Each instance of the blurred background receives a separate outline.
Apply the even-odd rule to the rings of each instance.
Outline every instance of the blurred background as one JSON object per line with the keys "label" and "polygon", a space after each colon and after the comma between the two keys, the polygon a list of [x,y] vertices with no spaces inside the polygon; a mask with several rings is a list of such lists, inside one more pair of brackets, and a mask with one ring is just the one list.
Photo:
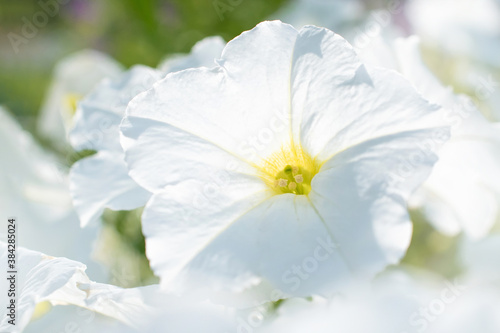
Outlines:
{"label": "blurred background", "polygon": [[[250,29],[286,4],[287,0],[245,0],[241,1],[183,0],[111,0],[107,1],[91,0],[64,0],[54,1],[58,8],[49,5],[53,1],[25,0],[0,0],[0,105],[4,105],[17,116],[25,128],[34,131],[35,123],[33,116],[37,115],[51,81],[53,69],[57,61],[76,51],[91,48],[108,54],[126,67],[136,64],[143,64],[154,67],[169,54],[188,52],[195,43],[206,36],[220,35],[227,41],[244,31]],[[23,38],[23,28],[28,20],[31,24],[34,19],[40,21],[34,32],[27,30],[29,38],[20,42],[16,53],[7,34],[14,33]],[[44,21],[44,16],[36,16],[41,10],[48,13],[48,19]]]}

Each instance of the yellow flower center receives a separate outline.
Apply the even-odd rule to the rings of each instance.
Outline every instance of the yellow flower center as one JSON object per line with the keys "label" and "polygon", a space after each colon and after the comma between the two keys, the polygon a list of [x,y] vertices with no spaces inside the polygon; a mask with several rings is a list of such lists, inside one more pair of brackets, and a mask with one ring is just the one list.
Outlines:
{"label": "yellow flower center", "polygon": [[65,96],[65,102],[67,107],[70,112],[70,115],[73,116],[76,112],[78,104],[78,103],[82,98],[82,96],[78,94],[70,93]]}
{"label": "yellow flower center", "polygon": [[52,307],[51,303],[47,301],[42,301],[44,302],[37,303],[35,307],[34,311],[30,320],[31,321],[33,321],[39,319],[45,315],[50,311]]}
{"label": "yellow flower center", "polygon": [[298,195],[307,195],[311,190],[311,182],[313,178],[319,170],[321,165],[306,152],[304,150],[301,145],[290,145],[283,146],[279,152],[273,154],[265,160],[260,168],[262,178],[271,189],[277,194],[291,193]]}

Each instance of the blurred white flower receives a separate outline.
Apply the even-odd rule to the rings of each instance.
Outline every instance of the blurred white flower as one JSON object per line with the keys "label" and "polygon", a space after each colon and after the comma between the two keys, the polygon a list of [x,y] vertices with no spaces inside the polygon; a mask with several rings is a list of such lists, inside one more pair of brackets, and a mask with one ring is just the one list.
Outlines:
{"label": "blurred white flower", "polygon": [[[389,264],[398,262],[408,248],[412,229],[406,209],[406,199],[427,176],[436,158],[433,152],[422,148],[419,142],[439,136],[437,141],[444,142],[448,129],[433,128],[438,108],[430,105],[399,75],[391,71],[374,69],[369,71],[360,63],[352,48],[344,39],[328,30],[309,26],[299,31],[281,22],[265,22],[228,43],[215,69],[192,69],[169,75],[145,93],[132,100],[121,126],[122,141],[131,177],[154,195],[145,208],[142,219],[148,258],[163,287],[175,291],[192,291],[202,288],[227,292],[240,292],[259,285],[294,295],[329,294],[345,281],[356,277],[369,278]],[[262,300],[274,299],[271,294],[264,294]]]}
{"label": "blurred white flower", "polygon": [[299,29],[306,25],[315,25],[328,28],[337,32],[345,30],[363,18],[366,13],[365,7],[362,1],[358,0],[293,0],[276,13],[270,16],[274,19],[279,19],[290,24]]}
{"label": "blurred white flower", "polygon": [[493,0],[480,0],[476,1],[462,0],[413,0],[408,3],[407,10],[407,15],[414,32],[422,38],[422,43],[434,69],[440,71],[440,75],[446,82],[451,83],[475,98],[482,113],[492,120],[500,121],[500,56],[500,2]]}
{"label": "blurred white flower", "polygon": [[495,333],[500,329],[500,291],[489,285],[472,284],[468,281],[456,280],[447,280],[429,273],[400,268],[384,274],[370,289],[361,289],[355,284],[350,287],[354,290],[347,295],[339,295],[331,300],[316,299],[312,301],[300,300],[292,300],[283,304],[279,309],[276,318],[270,318],[261,330],[255,331],[260,333],[283,332],[295,333],[309,331],[317,333],[341,332],[358,333],[417,333],[421,332],[438,333],[447,332],[468,333],[477,331]]}
{"label": "blurred white flower", "polygon": [[330,299],[316,297],[310,300],[300,299],[291,299],[284,302],[278,309],[276,318],[269,317],[260,333],[281,332],[298,332],[311,331],[316,333],[339,332],[359,333],[363,332],[378,333],[413,333],[417,331],[409,324],[409,319],[414,311],[418,310],[419,306],[423,306],[426,299],[432,299],[434,294],[428,286],[428,276],[418,273],[418,280],[413,276],[414,272],[410,273],[401,268],[387,273],[383,273],[382,277],[378,277],[373,286],[367,287],[354,282],[350,284],[348,292],[338,294]]}
{"label": "blurred white flower", "polygon": [[67,180],[67,168],[56,158],[45,151],[37,144],[29,133],[23,130],[11,116],[4,110],[0,108],[0,154],[5,157],[0,160],[0,208],[3,220],[14,216],[18,221],[19,240],[21,245],[58,256],[72,257],[89,265],[92,273],[100,277],[101,268],[91,260],[93,244],[98,232],[97,228],[90,228],[86,230],[81,230],[78,222],[78,217],[72,207]]}
{"label": "blurred white flower", "polygon": [[97,154],[83,159],[75,163],[71,169],[70,178],[74,206],[80,217],[81,225],[85,226],[100,217],[105,208],[116,210],[129,210],[144,206],[151,194],[139,186],[128,175],[128,170],[124,160],[124,153],[119,141],[119,132],[118,128],[130,100],[140,93],[150,88],[170,71],[183,69],[193,66],[215,66],[214,60],[220,56],[224,43],[220,37],[212,37],[201,41],[194,46],[191,54],[170,60],[161,65],[162,70],[155,69],[139,65],[133,67],[128,71],[113,79],[106,79],[97,86],[90,94],[86,96],[78,106],[74,120],[74,126],[70,133],[70,141],[74,149],[78,151],[86,149],[97,150]]}
{"label": "blurred white flower", "polygon": [[462,231],[472,238],[479,238],[485,236],[500,215],[500,204],[498,200],[500,189],[500,124],[488,122],[466,96],[454,94],[452,88],[443,86],[424,64],[420,56],[419,40],[416,36],[405,39],[400,39],[393,43],[378,39],[370,48],[363,50],[361,56],[365,61],[400,71],[426,99],[445,108],[442,119],[452,127],[452,137],[440,153],[440,158],[428,180],[412,199],[412,206],[422,208],[430,222],[440,231],[448,235],[455,235]]}
{"label": "blurred white flower", "polygon": [[86,308],[69,304],[61,306],[51,306],[48,302],[39,304],[35,312],[35,314],[28,326],[23,331],[23,333],[55,333],[64,332],[87,333],[104,332],[108,333],[114,330],[117,332],[126,332],[134,329],[122,322]]}
{"label": "blurred white flower", "polygon": [[[15,333],[24,331],[33,332],[79,331],[84,332],[167,332],[216,332],[233,331],[235,326],[235,312],[230,309],[214,305],[208,302],[195,303],[187,299],[182,299],[161,292],[157,285],[136,288],[124,289],[111,285],[92,282],[85,273],[86,265],[64,258],[54,258],[41,253],[18,247],[17,251],[16,298],[16,309],[15,330],[9,322],[10,318],[7,304],[2,304],[0,329]],[[8,253],[6,243],[0,242],[0,266],[5,273]],[[5,291],[10,288],[10,280],[3,278],[0,282],[0,290]],[[10,298],[5,300],[10,303]]]}
{"label": "blurred white flower", "polygon": [[[2,304],[0,331],[21,332],[28,324],[32,317],[36,318],[44,315],[53,306],[70,304],[86,308],[123,322],[129,325],[141,325],[145,315],[151,312],[153,308],[146,305],[133,289],[127,290],[108,285],[91,282],[85,273],[86,268],[84,264],[64,258],[57,258],[48,256],[42,253],[17,247],[16,269],[17,273],[15,277],[16,284],[16,312],[15,331],[10,330],[14,327],[9,323],[11,310],[7,308],[7,304]],[[6,243],[0,242],[1,261],[0,266],[3,272],[7,271],[6,266],[8,253]],[[10,288],[11,281],[2,277],[0,284],[0,290],[5,291]],[[1,298],[10,303],[10,298]]]}
{"label": "blurred white flower", "polygon": [[496,233],[493,233],[479,240],[474,240],[466,238],[462,239],[458,253],[459,255],[460,262],[468,278],[469,279],[485,283],[486,282],[500,283],[500,267],[498,264],[498,255],[500,252],[500,234]]}
{"label": "blurred white flower", "polygon": [[99,83],[102,79],[107,77],[111,78],[115,77],[123,71],[123,67],[109,56],[94,50],[83,50],[68,56],[60,61],[56,66],[54,70],[54,76],[50,87],[46,95],[41,111],[38,125],[38,129],[41,134],[52,141],[52,143],[60,148],[65,148],[67,143],[66,138],[69,130],[72,124],[72,119],[76,110],[77,103]]}
{"label": "blurred white flower", "polygon": [[128,103],[137,94],[149,88],[163,76],[159,71],[145,66],[137,65],[114,80],[104,80],[88,95],[79,104],[74,120],[74,126],[69,135],[71,144],[76,151],[87,149],[92,150],[98,150],[96,154],[82,159],[73,164],[70,174],[70,183],[74,206],[79,216],[82,227],[89,225],[100,217],[105,208],[109,208],[113,210],[130,210],[144,205],[150,197],[150,193],[139,186],[128,175],[128,170],[124,161],[124,154],[119,141],[119,132],[118,128]]}
{"label": "blurred white flower", "polygon": [[205,67],[213,67],[215,64],[215,59],[219,58],[226,43],[221,37],[217,36],[208,37],[200,41],[194,45],[190,53],[186,55],[184,54],[180,54],[169,56],[158,65],[158,69],[163,72],[166,73],[174,72],[190,68]]}
{"label": "blurred white flower", "polygon": [[[109,296],[108,302],[125,303],[122,316],[132,315],[134,320],[139,319],[139,324],[132,326],[87,308],[72,305],[58,306],[52,307],[49,312],[29,323],[24,333],[55,332],[66,332],[93,333],[97,332],[114,333],[154,333],[158,332],[167,333],[222,333],[237,332],[233,310],[224,308],[208,303],[194,303],[162,293],[156,285],[138,288],[124,289],[109,295],[99,295],[103,301]],[[135,300],[127,294],[134,295],[141,301]],[[144,318],[137,318],[138,314]]]}
{"label": "blurred white flower", "polygon": [[433,48],[441,50],[458,57],[465,55],[496,66],[500,67],[500,31],[500,6],[496,0],[410,0],[407,6],[407,16],[412,25],[414,32],[422,38],[424,43],[428,44]]}
{"label": "blurred white flower", "polygon": [[145,323],[139,327],[130,327],[126,330],[118,329],[112,330],[108,333],[142,333],[146,332],[151,333],[159,332],[172,333],[195,333],[202,332],[207,333],[238,332],[236,320],[238,312],[233,309],[214,304],[208,301],[200,302],[195,302],[188,298],[182,298],[167,294],[159,289],[158,285],[139,288],[146,304],[154,307],[154,311],[149,312]]}

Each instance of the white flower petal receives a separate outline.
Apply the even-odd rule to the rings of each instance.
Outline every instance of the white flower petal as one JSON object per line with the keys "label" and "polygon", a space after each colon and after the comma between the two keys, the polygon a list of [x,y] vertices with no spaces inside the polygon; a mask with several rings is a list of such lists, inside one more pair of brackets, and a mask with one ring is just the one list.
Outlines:
{"label": "white flower petal", "polygon": [[[125,289],[110,285],[92,282],[85,273],[86,268],[84,264],[64,258],[58,258],[50,257],[41,253],[21,248],[17,248],[17,312],[16,332],[21,332],[28,323],[35,310],[36,305],[47,301],[54,305],[75,305],[107,316],[131,326],[139,327],[147,323],[149,316],[153,316],[155,312],[154,306],[146,304],[146,297],[142,288]],[[0,266],[5,273],[6,267],[8,253],[6,243],[0,242],[1,261]],[[13,327],[8,323],[7,309],[3,307],[0,325],[1,330],[9,330]],[[8,282],[5,278],[0,281],[0,290],[5,291]]]}
{"label": "white flower petal", "polygon": [[[152,89],[134,99],[127,108],[127,117],[147,118],[164,122],[190,133],[194,133],[207,140],[250,161],[255,162],[275,151],[279,150],[284,141],[288,141],[289,115],[288,109],[289,97],[290,62],[297,31],[290,26],[277,22],[268,22],[258,25],[254,30],[245,33],[228,43],[219,62],[221,66],[210,70],[206,69],[188,70],[169,75],[167,79],[161,81]],[[129,147],[121,141],[126,151]],[[199,87],[199,82],[203,82],[203,87]]]}
{"label": "white flower petal", "polygon": [[28,333],[53,332],[74,332],[82,333],[109,332],[113,331],[122,333],[129,332],[136,332],[131,327],[121,322],[101,314],[88,309],[73,305],[55,306],[50,308],[50,305],[42,305],[48,307],[49,312],[45,314],[40,318],[31,321],[23,332]]}
{"label": "white flower petal", "polygon": [[492,283],[498,283],[500,280],[500,268],[497,264],[498,253],[500,252],[500,236],[497,232],[477,240],[465,237],[461,239],[460,246],[458,250],[459,260],[464,269],[464,273],[469,279],[477,281],[483,284]]}
{"label": "white flower petal", "polygon": [[[58,258],[48,257],[38,252],[17,248],[17,284],[16,288],[17,294],[17,299],[16,332],[20,332],[28,323],[35,308],[36,304],[48,300],[62,302],[76,302],[80,296],[85,295],[84,291],[78,291],[76,283],[86,283],[89,281],[84,272],[86,267],[83,264],[63,258]],[[7,316],[9,310],[2,306],[0,330],[5,331],[10,331],[12,327],[7,321],[11,318]],[[0,265],[3,272],[6,272],[7,256],[8,255],[6,243],[0,242],[0,246],[1,260]],[[0,291],[5,292],[8,288],[8,282],[4,276],[0,283]],[[51,296],[59,290],[63,290],[62,294],[67,297],[60,298]]]}
{"label": "white flower petal", "polygon": [[[484,237],[489,231],[499,216],[498,192],[500,194],[500,186],[497,175],[500,170],[500,161],[498,157],[500,146],[500,141],[496,142],[459,136],[447,144],[442,153],[442,158],[437,164],[431,175],[423,187],[421,195],[427,195],[421,204],[431,222],[441,231],[450,235],[454,235],[461,231],[474,238]],[[440,200],[439,204],[431,202],[436,194]],[[449,223],[453,225],[458,224],[458,228],[449,229]],[[444,220],[438,221],[444,216]]]}
{"label": "white flower petal", "polygon": [[301,332],[310,331],[320,333],[325,333],[333,331],[355,333],[373,332],[371,333],[428,332],[434,333],[449,332],[469,333],[477,331],[493,333],[500,329],[499,311],[500,292],[492,285],[481,285],[469,280],[457,279],[449,280],[424,272],[416,272],[399,268],[380,276],[370,289],[352,283],[350,293],[326,300],[315,298],[311,300],[286,300],[277,310],[278,314],[268,319],[259,331],[263,333],[278,332]]}
{"label": "white flower petal", "polygon": [[130,210],[144,206],[150,196],[149,192],[138,186],[136,182],[129,177],[127,165],[125,163],[123,153],[115,152],[102,151],[94,155],[83,159],[75,163],[72,168],[70,174],[71,188],[74,206],[80,217],[82,227],[86,226],[99,218],[105,208],[116,210]]}
{"label": "white flower petal", "polygon": [[432,225],[442,233],[452,236],[464,231],[469,237],[480,238],[487,234],[498,217],[500,206],[497,198],[500,191],[500,185],[497,175],[500,171],[500,161],[497,157],[500,149],[500,133],[496,124],[488,122],[468,97],[461,95],[455,95],[451,87],[444,87],[425,65],[420,54],[420,42],[417,36],[394,41],[380,40],[374,49],[365,49],[363,59],[370,59],[376,65],[384,65],[370,55],[383,51],[393,56],[391,67],[401,72],[426,99],[443,107],[442,120],[451,127],[451,140],[440,152],[440,158],[429,178],[411,199],[410,207],[421,209]]}
{"label": "white flower petal", "polygon": [[202,329],[206,332],[229,332],[235,329],[234,311],[208,302],[197,303],[162,292],[157,285],[136,288],[124,289],[109,285],[90,282],[90,284],[77,284],[79,292],[84,291],[86,295],[77,305],[67,304],[60,304],[52,307],[48,306],[49,312],[30,322],[24,332],[53,332],[66,331],[91,332],[173,332],[198,332]]}
{"label": "white flower petal", "polygon": [[[179,273],[183,267],[188,264],[198,252],[202,252],[205,246],[220,232],[229,226],[242,215],[270,196],[262,185],[244,177],[234,177],[226,183],[206,183],[198,181],[183,182],[179,185],[169,187],[162,193],[154,195],[146,207],[143,216],[143,231],[148,241],[146,249],[152,268],[160,277],[164,286]],[[165,241],[165,237],[169,237],[169,241]]]}
{"label": "white flower petal", "polygon": [[[188,333],[205,332],[209,333],[230,332],[236,331],[235,312],[233,309],[217,305],[207,301],[197,302],[185,297],[177,297],[171,294],[168,294],[161,290],[157,284],[150,286],[138,288],[145,303],[154,307],[147,315],[142,325],[132,330],[125,332],[160,332],[171,333],[184,332]],[[110,332],[123,333],[119,330],[114,330]]]}
{"label": "white flower petal", "polygon": [[4,110],[0,107],[0,155],[9,157],[0,159],[0,211],[4,212],[5,216],[15,217],[19,222],[20,233],[19,244],[31,248],[58,256],[72,257],[76,260],[87,263],[91,272],[97,277],[101,276],[102,268],[91,260],[93,244],[98,232],[97,228],[81,229],[78,222],[78,217],[72,207],[67,178],[67,168],[53,156],[41,148],[29,133],[24,131],[14,119]]}
{"label": "white flower petal", "polygon": [[156,82],[162,78],[161,72],[145,66],[137,65],[114,79],[106,79],[94,88],[95,89],[82,100],[77,109],[74,121],[75,126],[70,133],[70,141],[75,150],[81,150],[85,149],[100,150],[106,149],[119,151],[121,148],[119,141],[119,132],[118,127],[125,112],[126,107],[130,100],[138,94],[148,89]]}
{"label": "white flower petal", "polygon": [[[415,35],[405,39],[401,38],[394,41],[393,50],[389,50],[394,53],[397,70],[403,74],[427,100],[445,107],[450,107],[456,102],[456,98],[451,87],[446,88],[441,83],[425,64],[421,57],[420,44],[420,39]],[[384,45],[388,50],[388,45]]]}
{"label": "white flower petal", "polygon": [[500,209],[497,197],[500,192],[500,183],[496,175],[500,172],[500,161],[497,157],[500,151],[500,133],[494,124],[488,122],[467,97],[454,94],[451,88],[445,88],[425,66],[420,56],[419,39],[415,37],[400,39],[394,44],[394,51],[402,72],[428,100],[441,105],[445,108],[444,120],[452,126],[452,138],[440,153],[440,159],[429,178],[412,202],[412,206],[421,207],[429,220],[438,230],[448,235],[455,235],[461,231],[474,238],[480,238],[487,234],[497,219]]}
{"label": "white flower petal", "polygon": [[158,65],[159,70],[166,73],[170,72],[174,72],[190,68],[203,67],[214,67],[216,59],[220,58],[221,53],[226,43],[221,37],[216,36],[212,37],[208,37],[196,43],[193,47],[189,55],[180,55],[167,58]]}
{"label": "white flower petal", "polygon": [[[105,80],[90,94],[80,103],[75,118],[75,125],[70,134],[71,143],[76,150],[89,149],[101,151],[98,155],[75,164],[72,170],[72,191],[76,207],[81,219],[82,225],[86,225],[99,216],[104,208],[119,209],[131,209],[142,206],[147,199],[148,193],[140,187],[128,176],[119,139],[118,127],[121,121],[127,105],[131,99],[140,93],[152,87],[154,83],[164,76],[163,72],[145,66],[137,65],[117,78],[110,80]],[[170,63],[165,71],[172,71],[184,66],[201,66],[208,63],[209,58],[214,66],[214,59],[219,56],[225,43],[218,36],[199,42],[193,49],[191,54],[180,59],[175,63]],[[88,186],[93,183],[97,186]]]}
{"label": "white flower petal", "polygon": [[105,208],[116,210],[128,210],[143,206],[149,197],[149,193],[129,177],[122,148],[119,141],[119,127],[127,105],[132,98],[149,88],[164,75],[160,71],[144,66],[137,65],[113,80],[105,80],[101,83],[80,103],[74,120],[75,125],[70,134],[70,142],[76,150],[88,149],[99,150],[98,154],[78,162],[72,167],[70,180],[74,205],[79,215],[82,226],[86,226],[101,215]]}
{"label": "white flower petal", "polygon": [[312,191],[308,196],[344,255],[347,265],[363,276],[370,277],[388,265],[397,263],[405,253],[411,239],[412,227],[406,208],[406,200],[428,175],[437,157],[429,152],[419,151],[418,143],[432,136],[432,130],[420,130],[422,131],[405,132],[370,140],[339,153],[324,165],[312,183]]}
{"label": "white flower petal", "polygon": [[416,93],[413,87],[401,76],[391,71],[374,69],[367,70],[359,61],[352,47],[342,38],[327,30],[313,27],[306,27],[300,31],[295,48],[292,72],[292,83],[293,95],[292,106],[294,129],[300,136],[301,141],[311,155],[324,160],[349,146],[372,138],[404,131],[439,125],[436,111],[439,107],[430,105]]}
{"label": "white flower petal", "polygon": [[[264,184],[257,174],[256,170],[244,160],[224,149],[215,143],[207,140],[200,136],[174,126],[155,120],[139,117],[128,116],[123,122],[121,128],[123,134],[122,143],[126,151],[126,160],[130,170],[130,175],[142,186],[151,192],[155,192],[163,189],[168,185],[177,183],[181,180],[190,180],[194,179],[204,183],[227,182],[223,179],[218,181],[218,178],[225,178],[240,174],[247,175],[256,182]],[[156,170],[151,173],[150,169]]]}
{"label": "white flower petal", "polygon": [[52,140],[57,145],[61,146],[66,144],[66,135],[72,123],[72,118],[75,110],[73,110],[74,103],[92,90],[97,83],[104,78],[109,77],[116,77],[123,69],[121,65],[108,56],[97,51],[91,50],[83,50],[69,56],[60,61],[56,66],[54,73],[54,78],[42,107],[40,119],[38,124],[40,132],[45,136]]}
{"label": "white flower petal", "polygon": [[[305,196],[283,195],[273,197],[260,203],[256,200],[250,209],[244,210],[240,203],[224,209],[219,208],[209,215],[191,216],[189,220],[182,223],[182,205],[171,203],[173,190],[154,196],[147,207],[144,216],[145,233],[148,238],[148,254],[153,268],[162,278],[162,282],[169,290],[176,291],[199,288],[205,284],[216,290],[232,290],[240,292],[264,280],[274,289],[285,295],[309,295],[316,293],[327,295],[333,291],[332,285],[343,283],[350,277],[350,272],[331,239],[325,226]],[[269,301],[272,297],[270,292],[258,301]],[[208,206],[209,211],[215,210]]]}

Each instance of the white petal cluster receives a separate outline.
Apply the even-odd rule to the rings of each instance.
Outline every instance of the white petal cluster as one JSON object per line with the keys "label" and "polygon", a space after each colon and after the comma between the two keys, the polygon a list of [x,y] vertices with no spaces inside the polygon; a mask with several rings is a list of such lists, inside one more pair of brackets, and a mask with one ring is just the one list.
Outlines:
{"label": "white petal cluster", "polygon": [[[101,277],[99,264],[90,262],[93,250],[93,244],[97,236],[98,231],[96,227],[81,230],[78,225],[78,217],[72,207],[67,174],[67,168],[60,159],[43,149],[28,132],[24,131],[8,112],[0,107],[0,153],[7,158],[0,159],[0,211],[4,212],[3,218],[16,217],[22,224],[22,233],[19,237],[19,245],[32,247],[55,256],[63,256],[84,262],[89,262],[89,270],[97,277]],[[1,230],[0,235],[4,235],[7,230]],[[64,234],[64,242],[60,239]]]}
{"label": "white petal cluster", "polygon": [[[86,332],[98,331],[115,332],[143,332],[146,327],[152,332],[160,328],[162,332],[177,332],[186,328],[185,332],[195,332],[206,324],[192,319],[203,317],[210,318],[213,331],[205,330],[209,332],[222,332],[218,329],[231,329],[235,324],[231,313],[218,306],[207,303],[201,304],[187,302],[162,292],[154,285],[146,287],[125,289],[111,285],[92,282],[85,273],[86,267],[81,263],[64,258],[51,257],[39,252],[19,248],[17,253],[19,262],[15,288],[18,292],[16,296],[17,306],[14,326],[10,324],[10,309],[4,307],[1,313],[0,330],[12,332],[24,332],[78,330]],[[0,241],[1,259],[1,268],[4,269],[7,261],[7,245]],[[2,291],[10,289],[10,280],[2,279],[0,286]]]}
{"label": "white petal cluster", "polygon": [[217,36],[203,40],[194,46],[191,54],[170,58],[160,64],[158,69],[137,65],[114,79],[110,78],[105,79],[89,94],[79,104],[73,121],[74,125],[69,136],[71,144],[75,150],[97,150],[96,155],[78,161],[72,168],[70,176],[72,187],[73,202],[80,218],[83,227],[99,218],[106,207],[115,210],[129,210],[144,206],[151,194],[129,177],[123,151],[119,141],[120,134],[118,129],[126,108],[131,99],[150,88],[158,81],[170,72],[193,67],[213,66],[215,58],[219,56],[224,45],[223,40]]}
{"label": "white petal cluster", "polygon": [[[500,125],[488,121],[479,111],[468,96],[454,94],[452,88],[443,86],[424,64],[421,58],[419,48],[420,43],[418,37],[414,36],[407,39],[400,39],[391,42],[380,38],[372,47],[362,51],[362,58],[371,64],[395,69],[405,76],[426,99],[443,107],[443,119],[452,129],[451,140],[440,153],[440,158],[429,178],[414,196],[411,202],[412,206],[421,209],[433,225],[441,232],[448,235],[455,235],[463,231],[470,237],[477,239],[483,237],[488,233],[499,217],[500,209],[498,198],[500,194],[500,184],[496,176],[500,171]],[[382,55],[391,54],[392,63],[381,61]]]}

